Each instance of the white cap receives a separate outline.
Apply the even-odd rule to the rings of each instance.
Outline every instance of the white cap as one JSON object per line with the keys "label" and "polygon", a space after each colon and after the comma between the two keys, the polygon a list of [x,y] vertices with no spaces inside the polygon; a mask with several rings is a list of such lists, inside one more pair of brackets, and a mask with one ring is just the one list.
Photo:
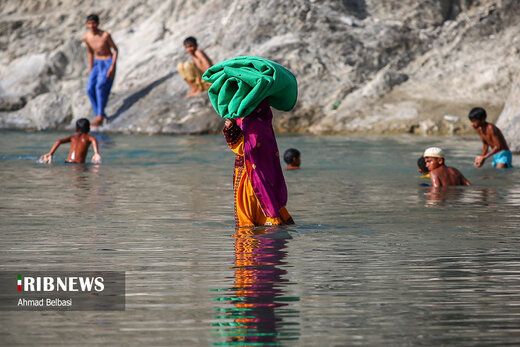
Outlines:
{"label": "white cap", "polygon": [[444,158],[444,153],[442,149],[437,147],[431,147],[426,149],[423,155],[423,157],[429,157]]}

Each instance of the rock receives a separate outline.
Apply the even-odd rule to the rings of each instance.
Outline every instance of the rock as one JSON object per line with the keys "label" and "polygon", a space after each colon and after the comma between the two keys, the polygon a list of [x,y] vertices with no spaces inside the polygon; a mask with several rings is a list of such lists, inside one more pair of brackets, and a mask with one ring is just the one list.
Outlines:
{"label": "rock", "polygon": [[439,131],[439,125],[431,119],[426,119],[428,120],[421,121],[419,124],[419,134],[430,135],[428,134],[433,134]]}
{"label": "rock", "polygon": [[497,127],[501,130],[508,143],[510,150],[516,153],[520,153],[520,74],[518,74],[515,80],[506,102],[505,106],[496,123]]}
{"label": "rock", "polygon": [[452,123],[457,123],[461,120],[460,119],[458,116],[451,115],[444,115],[444,119],[449,122]]}
{"label": "rock", "polygon": [[1,110],[15,110],[19,108],[13,106],[13,101],[16,106],[22,104],[21,107],[25,106],[24,100],[33,98],[40,94],[47,92],[48,88],[41,77],[45,73],[46,65],[46,54],[37,54],[24,57],[21,57],[10,62],[7,67],[0,71],[0,98],[2,101]]}
{"label": "rock", "polygon": [[[176,63],[189,59],[181,43],[186,36],[197,36],[201,48],[216,62],[242,55],[257,55],[279,62],[294,73],[299,82],[299,99],[296,109],[287,113],[276,113],[275,126],[277,131],[292,132],[335,133],[363,132],[380,133],[416,131],[431,133],[464,133],[473,131],[467,122],[452,122],[443,118],[444,114],[464,117],[473,105],[484,105],[491,110],[500,110],[506,101],[519,60],[520,28],[516,15],[520,9],[518,0],[422,0],[341,0],[312,1],[308,0],[150,0],[145,2],[134,0],[115,0],[108,2],[89,0],[48,0],[44,2],[29,0],[3,0],[0,8],[0,89],[0,127],[41,128],[72,126],[75,119],[85,117],[94,118],[85,89],[88,71],[85,47],[81,42],[86,14],[94,12],[100,13],[100,27],[110,32],[120,51],[115,81],[107,110],[110,121],[100,131],[186,134],[220,132],[222,123],[203,94],[186,100],[188,88],[176,71]],[[43,119],[35,104],[57,115],[50,119]],[[48,107],[57,107],[54,113]]]}
{"label": "rock", "polygon": [[25,97],[20,95],[9,95],[3,94],[5,95],[0,96],[0,112],[5,111],[13,111],[18,110],[24,107],[27,103]]}
{"label": "rock", "polygon": [[70,97],[66,95],[61,95],[54,93],[44,93],[29,101],[23,109],[14,113],[0,113],[0,126],[3,128],[18,128],[42,130],[55,129],[62,129],[73,121],[71,109]]}

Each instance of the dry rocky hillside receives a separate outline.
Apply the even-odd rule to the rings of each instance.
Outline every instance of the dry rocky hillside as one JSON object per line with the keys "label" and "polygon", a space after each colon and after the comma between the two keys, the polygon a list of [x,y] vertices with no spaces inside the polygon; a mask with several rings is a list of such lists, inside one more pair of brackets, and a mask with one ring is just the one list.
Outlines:
{"label": "dry rocky hillside", "polygon": [[276,112],[275,126],[278,132],[346,133],[465,133],[473,131],[466,117],[470,108],[477,105],[486,107],[492,122],[504,111],[499,122],[514,148],[520,147],[520,106],[520,80],[517,76],[520,44],[520,0],[225,0],[101,0],[3,0],[0,5],[0,128],[44,129],[69,128],[76,118],[93,116],[85,89],[87,74],[86,49],[81,41],[87,15],[94,12],[100,15],[102,28],[111,32],[120,52],[116,78],[107,110],[111,120],[101,130],[119,132],[167,133],[210,133],[219,131],[223,122],[214,112],[205,94],[186,100],[187,87],[176,71],[177,62],[189,59],[182,46],[183,38],[190,35],[198,38],[200,47],[216,62],[240,55],[256,55],[279,62],[294,73],[299,83],[299,100],[294,110],[288,113]]}

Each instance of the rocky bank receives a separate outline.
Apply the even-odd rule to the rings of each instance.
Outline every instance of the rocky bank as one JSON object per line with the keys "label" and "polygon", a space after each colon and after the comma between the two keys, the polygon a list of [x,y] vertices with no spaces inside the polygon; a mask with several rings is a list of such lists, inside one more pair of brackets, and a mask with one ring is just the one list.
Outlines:
{"label": "rocky bank", "polygon": [[41,129],[69,128],[76,118],[93,116],[85,88],[88,73],[85,48],[81,41],[87,15],[94,12],[100,15],[102,28],[110,32],[120,51],[116,78],[107,110],[110,120],[101,130],[119,132],[192,134],[218,132],[223,122],[212,109],[206,95],[185,99],[187,87],[176,71],[177,62],[189,59],[182,46],[183,38],[190,35],[198,38],[200,47],[216,62],[240,55],[257,55],[279,62],[294,73],[299,83],[299,101],[291,113],[276,113],[275,125],[278,132],[346,133],[465,133],[473,131],[466,116],[470,108],[478,105],[487,108],[491,122],[495,121],[504,109],[500,122],[510,142],[520,148],[520,116],[518,67],[520,43],[520,1],[514,0],[232,0],[122,0],[104,1],[82,0],[5,0],[0,3],[0,128]]}

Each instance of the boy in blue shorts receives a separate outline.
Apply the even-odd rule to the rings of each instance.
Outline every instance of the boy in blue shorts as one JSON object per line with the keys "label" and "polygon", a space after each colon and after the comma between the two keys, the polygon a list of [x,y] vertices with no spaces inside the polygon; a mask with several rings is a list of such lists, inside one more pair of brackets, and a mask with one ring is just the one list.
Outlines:
{"label": "boy in blue shorts", "polygon": [[478,168],[482,166],[487,158],[493,156],[493,167],[500,168],[512,168],[512,154],[502,133],[494,124],[486,122],[487,113],[482,107],[476,107],[471,110],[468,116],[472,124],[473,128],[475,128],[481,137],[483,144],[483,148],[481,154],[475,158],[474,166]]}

